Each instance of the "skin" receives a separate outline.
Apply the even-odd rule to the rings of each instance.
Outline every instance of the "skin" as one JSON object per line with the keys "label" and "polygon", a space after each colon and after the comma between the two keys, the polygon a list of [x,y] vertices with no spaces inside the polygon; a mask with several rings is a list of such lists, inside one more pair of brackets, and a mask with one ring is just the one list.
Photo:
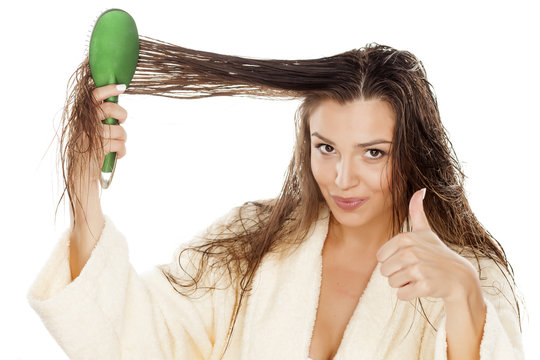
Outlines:
{"label": "skin", "polygon": [[[102,150],[100,160],[82,171],[81,176],[75,180],[75,196],[80,199],[81,203],[75,202],[75,214],[70,210],[71,224],[76,218],[76,223],[70,235],[70,265],[72,281],[78,277],[84,267],[100,237],[104,226],[104,218],[100,204],[99,189],[99,179],[102,165],[107,152],[117,152],[117,159],[124,157],[126,153],[125,143],[128,136],[122,126],[126,121],[127,111],[116,103],[102,102],[109,97],[120,94],[124,91],[113,85],[106,86],[97,88],[93,91],[93,95],[100,104],[100,119],[104,120],[110,116],[118,119],[120,125],[109,125],[101,124],[104,146]],[[79,175],[79,169],[75,169],[75,173]]]}
{"label": "skin", "polygon": [[[318,186],[332,213],[329,228],[329,232],[334,240],[352,249],[363,252],[376,250],[389,238],[391,217],[390,180],[392,168],[389,161],[390,143],[383,143],[367,147],[355,148],[355,143],[364,143],[379,139],[392,142],[395,123],[393,111],[388,103],[377,100],[356,101],[343,105],[327,99],[310,116],[311,150],[311,169]],[[343,197],[370,197],[363,205],[352,211],[340,209],[332,198],[332,195]],[[335,144],[332,145],[312,134],[316,132]],[[319,144],[325,144],[318,148]]]}
{"label": "skin", "polygon": [[[376,99],[367,100],[359,99],[342,105],[332,100],[323,101],[310,117],[311,149],[311,167],[313,175],[331,211],[328,234],[323,250],[323,275],[319,306],[309,355],[315,360],[331,357],[337,352],[342,333],[375,265],[381,263],[380,273],[387,278],[390,286],[398,289],[398,298],[404,302],[419,297],[443,298],[446,315],[447,353],[448,359],[479,359],[479,349],[484,327],[486,310],[477,273],[472,264],[446,246],[431,229],[423,208],[424,189],[416,191],[411,198],[409,208],[412,231],[391,236],[391,209],[390,186],[391,164],[389,160],[390,144],[384,143],[356,149],[353,144],[370,142],[379,139],[392,141],[395,122],[395,117],[389,103]],[[364,204],[352,211],[339,208],[332,198],[332,194],[343,197],[369,197]],[[340,304],[336,302],[348,288],[355,300]],[[329,141],[325,141],[312,134],[316,132]],[[340,331],[337,338],[331,331]]]}

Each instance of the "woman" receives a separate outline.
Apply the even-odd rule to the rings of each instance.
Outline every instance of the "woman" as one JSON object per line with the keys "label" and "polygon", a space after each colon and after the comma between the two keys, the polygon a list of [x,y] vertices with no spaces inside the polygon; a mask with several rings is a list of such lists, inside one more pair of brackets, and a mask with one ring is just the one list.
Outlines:
{"label": "woman", "polygon": [[[281,193],[274,199],[244,203],[224,215],[187,245],[179,248],[171,262],[139,277],[129,263],[126,241],[109,218],[102,213],[99,200],[99,171],[106,152],[116,152],[122,159],[126,135],[121,125],[103,127],[99,121],[111,115],[124,124],[127,112],[117,104],[102,101],[125,90],[114,85],[93,89],[84,63],[75,92],[82,100],[73,105],[69,147],[67,188],[72,204],[73,221],[30,290],[28,300],[70,358],[285,359],[522,359],[519,309],[510,280],[513,274],[502,247],[476,219],[465,197],[461,168],[440,120],[437,103],[421,63],[411,53],[376,44],[318,60],[258,60],[197,52],[156,41],[143,40],[140,47],[156,58],[147,61],[155,69],[156,77],[137,77],[126,92],[181,97],[193,80],[200,96],[249,94],[259,96],[301,96],[303,100],[296,117],[296,146]],[[87,113],[94,121],[77,121]]]}

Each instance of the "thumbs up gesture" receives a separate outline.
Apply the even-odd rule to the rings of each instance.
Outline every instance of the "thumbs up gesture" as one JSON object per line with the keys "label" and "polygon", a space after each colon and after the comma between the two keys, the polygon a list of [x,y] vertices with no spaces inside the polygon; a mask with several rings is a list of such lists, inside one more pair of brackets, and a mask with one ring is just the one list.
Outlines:
{"label": "thumbs up gesture", "polygon": [[381,264],[380,271],[383,276],[388,277],[389,285],[394,288],[398,288],[398,298],[405,301],[420,297],[429,297],[442,298],[446,304],[462,302],[472,292],[482,292],[476,271],[471,263],[448,247],[431,229],[423,207],[423,201],[426,189],[424,188],[414,193],[409,203],[409,216],[411,223],[412,231],[398,234],[381,246],[376,255],[377,259]]}

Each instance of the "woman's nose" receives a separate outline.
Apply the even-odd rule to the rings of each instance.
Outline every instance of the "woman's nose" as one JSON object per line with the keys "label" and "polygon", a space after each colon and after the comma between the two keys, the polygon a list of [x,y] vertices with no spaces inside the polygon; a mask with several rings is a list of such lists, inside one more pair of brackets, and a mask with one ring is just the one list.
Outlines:
{"label": "woman's nose", "polygon": [[341,189],[347,189],[353,187],[357,185],[358,180],[356,176],[355,165],[352,159],[343,158],[337,165],[337,175],[335,181],[336,185]]}

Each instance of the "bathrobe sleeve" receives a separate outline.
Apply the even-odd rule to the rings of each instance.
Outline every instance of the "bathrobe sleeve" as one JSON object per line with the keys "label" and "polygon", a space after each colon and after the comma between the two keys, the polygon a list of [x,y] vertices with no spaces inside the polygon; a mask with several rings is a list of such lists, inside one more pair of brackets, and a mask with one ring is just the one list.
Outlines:
{"label": "bathrobe sleeve", "polygon": [[[501,264],[501,270],[489,257],[480,259],[481,275],[480,281],[486,306],[486,319],[480,346],[480,360],[516,360],[524,358],[521,332],[519,325],[519,319],[512,290],[505,277],[511,282],[511,277]],[[433,350],[435,354],[431,358],[438,360],[447,360],[446,316],[443,315],[438,325]]]}
{"label": "bathrobe sleeve", "polygon": [[[109,217],[105,215],[105,225],[102,234],[85,266],[78,277],[72,282],[69,261],[69,229],[62,236],[29,290],[27,297],[31,306],[37,313],[50,333],[71,359],[209,359],[214,357],[214,349],[220,345],[232,311],[231,289],[210,291],[198,298],[186,297],[178,293],[157,266],[140,277],[129,262],[127,241],[116,228]],[[173,274],[180,275],[177,256],[182,246],[175,253],[170,264],[162,266]],[[230,217],[235,209],[219,219],[217,223]],[[189,260],[184,263],[186,269],[194,269]],[[215,223],[205,230],[215,227]]]}

